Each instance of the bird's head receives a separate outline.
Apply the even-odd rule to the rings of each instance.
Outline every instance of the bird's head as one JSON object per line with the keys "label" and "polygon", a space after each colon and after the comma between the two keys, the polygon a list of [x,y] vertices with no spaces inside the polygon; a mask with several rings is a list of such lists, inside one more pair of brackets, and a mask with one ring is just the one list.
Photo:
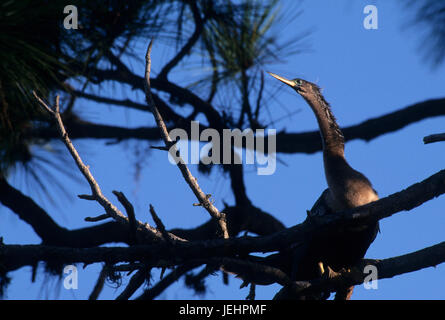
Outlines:
{"label": "bird's head", "polygon": [[273,73],[268,72],[270,75],[277,79],[293,88],[294,90],[302,96],[305,97],[316,94],[320,94],[320,88],[316,85],[308,81],[301,79],[298,78],[290,80],[277,75]]}

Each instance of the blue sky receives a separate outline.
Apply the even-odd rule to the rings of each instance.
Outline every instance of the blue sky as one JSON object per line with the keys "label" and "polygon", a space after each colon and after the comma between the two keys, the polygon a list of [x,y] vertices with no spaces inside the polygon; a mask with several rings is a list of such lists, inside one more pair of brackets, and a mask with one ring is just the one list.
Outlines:
{"label": "blue sky", "polygon": [[[309,51],[289,58],[281,64],[272,65],[266,70],[291,78],[300,77],[316,83],[323,88],[323,92],[341,126],[348,126],[404,107],[417,102],[445,96],[445,65],[433,69],[418,51],[422,33],[409,24],[407,13],[400,1],[327,1],[313,0],[297,5],[292,1],[282,1],[283,11],[300,9],[304,12],[279,34],[284,38],[303,30],[313,30],[308,39]],[[148,212],[149,202],[154,206],[168,228],[179,227],[193,227],[207,220],[209,215],[200,208],[192,208],[195,198],[181,177],[177,168],[169,163],[165,153],[153,151],[138,157],[142,168],[137,178],[134,167],[136,148],[146,152],[149,143],[124,142],[118,145],[105,145],[105,141],[92,140],[73,141],[107,196],[114,201],[111,191],[116,189],[124,192],[135,205],[138,219],[151,221]],[[381,136],[369,142],[353,141],[346,144],[346,156],[351,166],[366,174],[382,197],[398,191],[441,170],[445,161],[444,143],[424,145],[421,139],[427,135],[445,131],[443,116],[411,125],[399,131]],[[326,187],[323,170],[321,153],[312,154],[277,155],[286,165],[278,163],[276,172],[269,176],[257,176],[254,166],[246,166],[245,177],[248,195],[255,205],[273,214],[289,227],[304,220],[306,212]],[[381,232],[366,254],[370,258],[385,258],[407,253],[443,241],[445,197],[440,197],[410,212],[402,213],[381,221]],[[378,290],[367,290],[360,286],[356,287],[353,299],[444,299],[445,264],[378,282]],[[13,281],[6,296],[11,299],[86,299],[91,292],[100,270],[100,266],[88,266],[85,270],[79,269],[79,289],[74,291],[65,290],[60,282],[39,272],[36,283],[31,283],[29,268],[12,273]],[[44,197],[36,198],[38,203],[48,211],[57,222],[70,228],[78,228],[88,225],[82,220],[87,216],[94,216],[101,212],[97,204],[77,199],[76,195],[89,192],[87,182],[76,183],[56,173],[68,186],[71,199],[59,198],[54,206]],[[306,103],[291,90],[284,87],[268,107],[277,119],[287,115],[283,108],[301,111],[276,123],[276,129],[285,128],[290,133],[317,129],[315,118]],[[81,101],[83,118],[100,122],[130,127],[154,125],[150,114]],[[249,288],[239,289],[241,281],[231,277],[229,286],[222,285],[222,279],[219,275],[208,278],[208,293],[203,297],[196,296],[179,282],[163,293],[162,299],[245,299]],[[27,225],[2,206],[0,232],[6,243],[38,243],[39,239]],[[217,207],[222,208],[222,201],[233,203],[229,180],[215,169],[209,177],[198,175],[196,167],[190,166],[206,193],[213,193]],[[363,29],[363,7],[373,3],[378,9],[378,30]],[[156,42],[153,51],[153,69],[156,76],[156,64],[164,64],[173,54],[169,48],[157,47]],[[112,91],[106,86],[100,95],[129,96],[142,102],[142,95],[136,95],[126,88]],[[16,175],[9,180],[28,195],[36,197],[38,190],[26,186],[21,175]],[[257,287],[257,299],[271,299],[277,290],[277,286]],[[99,298],[112,299],[121,290],[108,285]],[[278,81],[268,77],[266,85],[273,90],[279,85]],[[134,64],[134,70],[142,76],[143,65]],[[67,157],[66,165],[75,172],[73,161]],[[185,76],[180,67],[175,75],[179,79]]]}

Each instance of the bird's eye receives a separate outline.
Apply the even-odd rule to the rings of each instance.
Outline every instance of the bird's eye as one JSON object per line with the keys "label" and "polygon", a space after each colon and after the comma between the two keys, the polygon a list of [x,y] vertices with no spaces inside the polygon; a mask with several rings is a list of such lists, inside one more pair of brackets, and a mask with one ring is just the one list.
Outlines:
{"label": "bird's eye", "polygon": [[303,83],[301,79],[296,79],[295,82],[296,85],[302,85]]}

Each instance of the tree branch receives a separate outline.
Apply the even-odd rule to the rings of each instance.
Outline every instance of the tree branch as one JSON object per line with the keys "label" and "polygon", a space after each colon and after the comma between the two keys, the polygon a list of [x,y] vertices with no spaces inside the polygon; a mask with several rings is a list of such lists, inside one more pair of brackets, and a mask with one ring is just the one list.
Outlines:
{"label": "tree branch", "polygon": [[43,241],[49,243],[53,243],[54,240],[60,238],[59,235],[63,233],[68,231],[61,227],[39,206],[35,203],[33,199],[22,194],[21,192],[10,185],[2,174],[0,174],[0,202],[18,215],[19,218],[26,222]]}
{"label": "tree branch", "polygon": [[[180,156],[178,158],[177,165],[181,172],[185,180],[201,204],[215,220],[217,220],[222,232],[224,238],[228,238],[229,236],[225,219],[225,214],[220,212],[213,204],[205,193],[201,189],[195,177],[191,173],[187,166]],[[146,99],[155,119],[166,147],[170,149],[171,154],[176,155],[178,151],[175,145],[169,136],[168,131],[161,115],[155,104],[151,95],[150,76],[151,63],[150,52],[151,54],[152,40],[148,47],[146,57],[145,80],[145,87]]]}
{"label": "tree branch", "polygon": [[[99,186],[89,169],[89,167],[84,164],[80,156],[68,136],[61,117],[59,109],[59,96],[57,96],[54,108],[48,107],[45,102],[41,99],[33,92],[35,97],[40,103],[56,120],[58,129],[64,143],[79,169],[89,184],[92,192],[91,199],[95,199],[104,209],[106,213],[116,221],[124,225],[130,225],[130,219],[127,217],[103,195]],[[159,240],[163,239],[161,235],[157,233],[157,231],[148,225],[136,220],[135,224],[137,225],[136,230],[140,229],[149,234],[150,237],[158,238]],[[178,241],[183,239],[176,238]]]}
{"label": "tree branch", "polygon": [[[146,104],[142,104],[128,99],[121,100],[107,97],[100,96],[83,92],[82,91],[74,90],[73,93],[76,96],[80,97],[97,102],[109,105],[113,105],[120,106],[136,110],[148,112],[150,111]],[[161,114],[166,121],[172,121],[177,122],[186,121],[183,117],[173,111],[173,109],[163,100],[157,95],[153,93],[153,99],[158,107],[159,106]],[[71,130],[69,135],[72,135]]]}
{"label": "tree branch", "polygon": [[327,215],[323,217],[306,219],[303,223],[268,236],[206,240],[206,241],[177,242],[170,244],[164,242],[157,244],[142,246],[136,246],[128,248],[93,248],[85,249],[61,248],[45,246],[4,246],[0,248],[0,253],[6,271],[26,265],[33,265],[40,261],[62,260],[66,263],[73,262],[82,262],[91,263],[103,261],[113,263],[124,261],[137,261],[144,260],[147,265],[158,266],[161,262],[173,265],[196,259],[225,256],[228,252],[232,255],[239,254],[243,255],[253,252],[268,252],[277,251],[308,239],[315,234],[322,232],[335,232],[339,225],[362,219],[378,220],[392,215],[398,212],[411,210],[425,202],[445,193],[445,169],[422,181],[411,186],[404,190],[366,205],[333,215]]}
{"label": "tree branch", "polygon": [[[93,247],[108,243],[119,242],[128,244],[131,242],[128,231],[128,227],[116,222],[109,222],[91,227],[69,230],[60,226],[50,217],[48,213],[37,204],[32,199],[10,185],[3,176],[0,176],[0,202],[33,228],[37,235],[41,238],[43,243],[49,245],[56,245],[70,247]],[[147,242],[158,238],[147,238],[147,234],[138,230],[139,235],[138,238],[143,239]]]}
{"label": "tree branch", "polygon": [[[115,126],[96,124],[76,119],[67,119],[66,124],[66,128],[70,133],[70,137],[73,139],[114,139],[119,141],[129,139],[137,139],[147,141],[158,141],[160,137],[158,128],[152,127],[127,128]],[[56,139],[60,137],[56,129],[49,127],[42,127],[40,128],[31,128],[27,133],[28,137],[46,139]]]}
{"label": "tree branch", "polygon": [[[218,257],[217,255],[205,257],[198,261],[193,262],[197,257],[191,257],[187,264],[179,267],[161,281],[154,287],[144,293],[139,299],[151,299],[155,297],[183,274],[203,263],[218,263],[242,272],[248,269],[254,280],[260,279],[268,284],[272,281],[287,286],[296,293],[334,291],[346,286],[362,284],[367,274],[364,273],[364,266],[371,265],[376,266],[378,279],[390,278],[399,275],[438,265],[445,262],[445,242],[440,243],[408,254],[382,260],[370,259],[364,259],[356,266],[348,271],[333,273],[329,277],[308,281],[300,281],[292,283],[287,276],[278,269],[271,267],[228,257]],[[88,264],[96,262],[103,262],[116,263],[122,261],[138,260],[148,256],[147,253],[155,246],[144,246],[124,248],[99,248],[81,249],[63,248],[33,245],[20,246],[16,245],[0,245],[0,256],[3,265],[7,272],[20,266],[27,265],[40,261],[62,261],[66,263],[74,263],[83,262]],[[233,239],[218,241],[234,241]]]}
{"label": "tree branch", "polygon": [[123,192],[113,191],[112,191],[115,196],[116,196],[118,200],[124,207],[127,214],[128,219],[128,223],[130,235],[130,240],[131,238],[133,243],[137,243],[137,231],[138,227],[133,205],[130,202],[126,197]]}
{"label": "tree branch", "polygon": [[128,300],[144,283],[147,277],[147,271],[145,270],[138,270],[132,277],[128,285],[124,290],[116,299],[117,300]]}
{"label": "tree branch", "polygon": [[[425,119],[445,115],[445,98],[423,101],[385,115],[367,120],[359,124],[342,128],[346,141],[358,139],[369,141],[384,134],[399,130],[410,124],[418,122]],[[176,97],[179,101],[187,103],[193,106],[198,112],[202,112],[206,117],[211,127],[220,130],[223,123],[220,115],[209,103],[203,100],[189,90],[172,83],[164,79],[155,78],[151,82],[153,88],[166,92]],[[313,132],[295,133],[286,133],[282,132],[277,135],[277,153],[314,153],[321,150],[321,142],[318,130]],[[102,70],[97,68],[89,71],[96,77],[97,82],[108,80],[117,81],[122,83],[126,83],[141,90],[145,89],[141,84],[143,79],[129,71],[124,73],[114,70]]]}
{"label": "tree branch", "polygon": [[92,195],[97,202],[102,206],[109,215],[117,221],[125,224],[128,223],[128,218],[124,216],[122,212],[113,205],[102,193],[100,188],[98,184],[91,173],[88,166],[84,164],[80,156],[69,138],[64,126],[59,110],[59,96],[56,97],[56,101],[55,105],[53,109],[49,107],[34,93],[34,95],[43,107],[55,118],[60,135],[63,141],[75,162],[79,170],[83,175],[89,184],[91,189]]}
{"label": "tree branch", "polygon": [[384,279],[416,271],[430,267],[434,267],[437,265],[445,262],[445,242],[440,243],[405,255],[380,260],[374,259],[364,259],[356,266],[349,270],[336,273],[331,271],[330,276],[310,281],[299,281],[284,288],[284,290],[291,290],[295,294],[301,294],[313,292],[334,292],[342,288],[361,284],[365,281],[368,274],[364,272],[366,266],[374,266],[377,271],[376,275],[378,279]]}
{"label": "tree branch", "polygon": [[89,297],[89,300],[96,300],[103,289],[103,287],[105,283],[105,281],[108,275],[109,270],[109,266],[105,265],[102,268],[92,292],[91,293]]}
{"label": "tree branch", "polygon": [[441,141],[445,141],[445,133],[440,133],[442,134],[435,134],[427,136],[423,138],[424,143],[427,144]]}
{"label": "tree branch", "polygon": [[154,207],[150,204],[149,206],[149,210],[152,217],[157,227],[157,228],[163,236],[165,240],[169,241],[173,241],[172,240],[169,234],[166,230],[164,225],[162,221],[159,217],[155,211]]}
{"label": "tree branch", "polygon": [[[342,128],[346,141],[359,140],[369,141],[385,134],[397,131],[411,124],[430,118],[441,116],[445,116],[445,99],[438,99],[434,100],[427,100],[382,116],[370,119],[356,125]],[[116,139],[121,140],[126,139],[159,140],[160,136],[157,128],[142,127],[140,128],[126,128],[89,123],[84,121],[70,120],[67,124],[71,138],[81,138]],[[321,142],[318,130],[309,132],[295,133],[278,132],[276,136],[276,153],[305,153],[310,154],[321,151]],[[58,137],[58,134],[50,128],[32,128],[27,134],[32,137],[47,139],[53,139]],[[200,106],[199,112],[205,111],[209,117],[216,118],[216,115],[208,113],[201,104],[193,98],[187,96],[187,101],[199,104]],[[176,127],[181,128],[188,131],[190,138],[189,125],[182,123],[176,123]],[[223,126],[215,120],[217,124],[216,130],[222,132]],[[169,87],[168,92],[174,95],[174,89]],[[207,128],[200,124],[200,131]],[[267,146],[267,141],[268,137],[266,136],[264,145]],[[179,95],[185,100],[185,96]]]}
{"label": "tree branch", "polygon": [[159,78],[167,78],[169,72],[187,55],[198,40],[203,30],[204,21],[201,17],[199,10],[195,1],[188,1],[189,6],[193,16],[195,27],[194,31],[192,35],[181,49],[172,60],[167,63],[163,68],[158,75]]}
{"label": "tree branch", "polygon": [[[345,127],[341,129],[345,137],[345,141],[349,141],[358,139],[366,141],[369,141],[382,135],[399,130],[409,125],[425,119],[440,116],[445,116],[445,98],[440,99],[432,99],[417,103],[404,108],[379,117],[369,119],[356,125]],[[306,153],[311,154],[322,150],[320,135],[318,129],[317,131],[298,133],[278,133],[276,138],[277,144],[277,153]]]}

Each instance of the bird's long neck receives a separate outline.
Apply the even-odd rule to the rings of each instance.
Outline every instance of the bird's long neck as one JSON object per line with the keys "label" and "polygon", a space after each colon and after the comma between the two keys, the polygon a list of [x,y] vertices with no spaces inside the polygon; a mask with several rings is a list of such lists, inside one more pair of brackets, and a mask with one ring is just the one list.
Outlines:
{"label": "bird's long neck", "polygon": [[325,173],[331,196],[334,201],[332,210],[341,210],[358,206],[374,201],[378,198],[369,181],[363,174],[353,169],[347,162],[344,155],[344,137],[337,123],[328,103],[325,100],[322,95],[318,93],[305,98],[314,112],[318,122],[323,145],[323,156]]}
{"label": "bird's long neck", "polygon": [[315,94],[308,97],[304,97],[312,109],[317,119],[319,127],[322,140],[323,150],[325,156],[344,157],[344,137],[338,125],[329,105],[326,101],[321,94]]}

